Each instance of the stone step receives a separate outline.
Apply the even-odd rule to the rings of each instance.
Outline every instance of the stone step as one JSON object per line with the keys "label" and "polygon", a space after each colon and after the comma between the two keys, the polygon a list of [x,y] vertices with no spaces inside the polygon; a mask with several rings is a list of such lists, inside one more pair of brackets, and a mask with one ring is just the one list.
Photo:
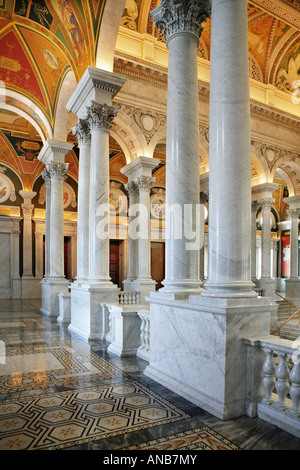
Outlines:
{"label": "stone step", "polygon": [[[276,335],[280,334],[280,338],[285,339],[287,339],[293,341],[300,337],[300,326],[299,324],[291,323],[287,323],[286,325],[282,326],[282,327],[279,332],[276,333]],[[277,329],[282,323],[283,322],[277,322],[277,323],[273,325],[271,329],[271,333]]]}

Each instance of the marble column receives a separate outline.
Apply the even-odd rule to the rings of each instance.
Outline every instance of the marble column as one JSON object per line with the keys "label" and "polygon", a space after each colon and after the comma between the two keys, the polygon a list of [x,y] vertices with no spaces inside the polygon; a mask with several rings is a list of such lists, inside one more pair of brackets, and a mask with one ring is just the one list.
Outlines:
{"label": "marble column", "polygon": [[33,273],[33,234],[32,215],[34,207],[31,201],[36,196],[36,192],[29,191],[25,191],[21,190],[19,193],[25,202],[22,204],[23,218],[23,262],[22,285],[22,298],[35,298],[39,297],[39,284],[37,287]]}
{"label": "marble column", "polygon": [[205,295],[228,298],[238,296],[255,296],[251,279],[251,151],[250,128],[250,103],[248,53],[247,15],[245,13],[246,1],[242,0],[238,2],[234,0],[225,1],[217,0],[212,2],[212,16],[210,82],[210,101],[209,202],[210,213],[209,220],[209,259],[208,280],[205,285],[207,291]]}
{"label": "marble column", "polygon": [[46,204],[45,227],[45,278],[49,278],[50,268],[50,229],[51,223],[50,225],[51,202],[51,178],[50,173],[46,167],[42,174],[42,176],[45,182],[46,192]]}
{"label": "marble column", "polygon": [[68,282],[64,276],[64,225],[63,202],[63,183],[68,166],[65,162],[65,158],[68,152],[73,148],[73,144],[66,142],[51,140],[45,142],[38,158],[46,166],[43,175],[46,186],[46,226],[45,230],[46,240],[46,252],[45,250],[46,263],[45,278],[41,281],[42,287],[42,305],[41,312],[49,317],[51,320],[56,321],[59,315],[59,305],[58,294],[61,292],[68,294]]}
{"label": "marble column", "polygon": [[262,290],[262,295],[271,299],[273,303],[275,300],[275,295],[276,281],[273,277],[271,271],[271,207],[274,200],[272,196],[273,192],[278,188],[278,184],[266,182],[252,187],[252,198],[257,201],[261,208],[262,223],[261,236],[261,278],[255,282],[257,287]]}
{"label": "marble column", "polygon": [[71,322],[68,328],[71,333],[75,333],[84,339],[90,341],[101,339],[105,339],[108,320],[107,303],[117,303],[119,288],[111,282],[109,274],[109,217],[109,136],[114,117],[119,109],[111,104],[113,99],[125,83],[126,79],[113,73],[88,66],[77,85],[67,105],[67,109],[79,117],[79,124],[83,120],[88,124],[91,135],[91,150],[89,184],[87,185],[87,175],[84,189],[89,193],[88,219],[89,233],[89,253],[88,278],[71,284]]}
{"label": "marble column", "polygon": [[[152,185],[155,180],[152,176],[152,170],[160,163],[158,159],[141,156],[121,169],[121,172],[128,177],[128,188],[135,191],[131,197],[129,211],[130,216],[128,236],[129,238],[129,246],[130,274],[133,278],[129,277],[124,281],[124,289],[127,290],[140,292],[140,299],[141,303],[145,303],[145,299],[151,291],[155,291],[155,282],[151,277],[151,241],[150,218],[150,190]],[[139,232],[136,231],[139,227]]]}
{"label": "marble column", "polygon": [[[207,290],[198,295],[190,295],[189,299],[163,299],[160,293],[151,293],[150,300],[151,332],[151,349],[150,362],[144,373],[149,377],[169,388],[221,419],[228,419],[238,416],[255,413],[257,397],[249,399],[246,392],[247,374],[247,350],[242,338],[270,334],[270,314],[272,310],[269,299],[257,296],[251,278],[251,176],[250,119],[247,0],[212,0],[211,25],[210,140],[209,191],[209,265],[208,282],[204,284]],[[176,2],[179,18],[190,5],[190,17],[195,21],[196,16],[192,6],[204,6],[202,1],[187,2]],[[175,2],[163,2],[158,11],[165,6],[172,10]],[[186,153],[176,156],[183,164],[187,164]],[[169,81],[177,81],[178,75],[174,70]],[[173,257],[169,262],[176,263],[177,252],[173,252]],[[177,146],[177,138],[173,136],[173,146]],[[171,122],[177,117],[171,116]]]}
{"label": "marble column", "polygon": [[51,204],[50,221],[50,238],[51,242],[50,251],[50,258],[49,279],[60,280],[65,278],[64,273],[64,227],[63,204],[63,184],[69,164],[61,162],[52,162],[47,165],[47,169],[50,174],[51,182],[51,199],[50,206]]}
{"label": "marble column", "polygon": [[251,207],[251,278],[253,283],[255,283],[257,279],[257,272],[256,274],[257,266],[256,258],[257,250],[257,224],[256,220],[257,210],[259,206],[258,202],[257,201],[253,201]]}
{"label": "marble column", "polygon": [[285,296],[289,300],[295,304],[299,309],[300,305],[300,289],[299,266],[299,226],[300,204],[300,196],[292,196],[283,200],[289,205],[288,213],[290,218],[290,278],[285,280],[286,288]]}
{"label": "marble column", "polygon": [[33,278],[33,266],[32,233],[32,215],[34,206],[31,202],[37,193],[30,191],[25,191],[21,190],[19,193],[24,201],[22,205],[23,217],[23,271],[22,278]]}
{"label": "marble column", "polygon": [[[165,279],[161,291],[174,297],[187,297],[190,293],[201,293],[199,274],[199,249],[191,247],[191,241],[190,234],[197,229],[197,209],[200,213],[199,160],[198,86],[197,65],[197,49],[204,22],[209,14],[209,6],[207,1],[173,1],[162,1],[160,6],[151,12],[154,23],[164,34],[169,52],[168,73],[167,118],[166,163],[166,239],[165,244],[166,250]],[[187,212],[191,208],[191,215]]]}
{"label": "marble column", "polygon": [[[136,280],[138,276],[139,253],[138,248],[138,241],[137,237],[132,237],[130,232],[128,235],[128,276],[123,282],[125,290],[130,290],[127,285],[129,283]],[[126,184],[125,189],[127,190],[129,197],[129,228],[134,222],[135,216],[132,212],[132,208],[138,203],[139,197],[138,188],[135,182],[133,181]]]}
{"label": "marble column", "polygon": [[88,283],[101,284],[111,284],[111,279],[109,275],[109,221],[110,217],[109,204],[109,136],[114,117],[117,113],[117,108],[104,104],[103,106],[93,105],[88,107],[87,114],[91,132],[91,158],[90,181],[89,224],[90,261]]}
{"label": "marble column", "polygon": [[77,282],[81,282],[88,279],[89,273],[89,198],[90,176],[91,143],[90,129],[87,122],[80,118],[79,121],[74,127],[72,131],[78,142],[79,148],[79,167],[78,190],[78,201],[77,224]]}

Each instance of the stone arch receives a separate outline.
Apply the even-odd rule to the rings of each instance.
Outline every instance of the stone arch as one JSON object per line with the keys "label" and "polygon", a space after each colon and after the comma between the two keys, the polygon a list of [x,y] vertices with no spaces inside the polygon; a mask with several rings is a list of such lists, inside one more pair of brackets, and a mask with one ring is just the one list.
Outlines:
{"label": "stone arch", "polygon": [[61,86],[57,103],[56,111],[55,116],[55,123],[54,127],[53,138],[56,140],[67,141],[67,136],[71,129],[76,119],[76,123],[78,119],[71,114],[73,113],[69,113],[66,107],[66,105],[70,98],[76,86],[76,79],[73,71],[69,70],[66,74],[63,81]]}
{"label": "stone arch", "polygon": [[257,148],[256,147],[252,141],[251,146],[251,169],[253,172],[253,168],[256,170],[257,176],[253,175],[253,179],[255,178],[254,184],[258,184],[272,180],[268,166],[264,158]]}
{"label": "stone arch", "polygon": [[115,48],[119,27],[126,2],[126,0],[106,0],[102,18],[95,58],[95,64],[97,68],[112,72],[114,59]]}
{"label": "stone arch", "polygon": [[0,107],[14,112],[18,114],[30,122],[39,134],[43,143],[48,139],[53,137],[53,132],[50,124],[47,118],[39,107],[36,106],[31,100],[16,92],[3,87],[0,82]]}

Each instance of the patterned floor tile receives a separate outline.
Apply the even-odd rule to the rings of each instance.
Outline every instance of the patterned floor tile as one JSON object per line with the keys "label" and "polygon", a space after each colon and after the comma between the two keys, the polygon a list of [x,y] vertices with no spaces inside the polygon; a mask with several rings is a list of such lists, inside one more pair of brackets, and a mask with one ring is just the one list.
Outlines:
{"label": "patterned floor tile", "polygon": [[183,451],[186,450],[241,450],[240,448],[222,436],[206,426],[193,430],[191,430],[148,442],[144,444],[139,444],[122,450],[162,450],[160,451],[179,450]]}
{"label": "patterned floor tile", "polygon": [[123,385],[94,387],[84,390],[69,391],[48,395],[44,395],[3,401],[0,405],[0,450],[21,450],[46,449],[51,450],[63,448],[152,427],[188,418],[186,414],[139,383],[129,381]]}

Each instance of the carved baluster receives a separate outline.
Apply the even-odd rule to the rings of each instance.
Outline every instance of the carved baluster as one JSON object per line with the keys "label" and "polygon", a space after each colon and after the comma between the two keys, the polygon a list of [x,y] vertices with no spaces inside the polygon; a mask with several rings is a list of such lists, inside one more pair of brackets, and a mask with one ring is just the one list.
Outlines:
{"label": "carved baluster", "polygon": [[[290,388],[290,396],[292,400],[293,405],[290,409],[288,413],[295,417],[300,417],[300,351],[294,355],[292,358],[294,362],[294,364],[290,374],[291,385]],[[299,357],[296,356],[298,355]]]}
{"label": "carved baluster", "polygon": [[147,351],[149,351],[150,347],[150,322],[149,318],[146,318],[145,333],[145,346]]}
{"label": "carved baluster", "polygon": [[276,369],[276,373],[277,379],[275,386],[278,394],[278,400],[274,406],[282,411],[288,408],[288,405],[286,401],[286,396],[289,390],[289,386],[288,382],[289,372],[287,365],[287,355],[283,353],[279,353],[280,360],[278,365]]}
{"label": "carved baluster", "polygon": [[141,318],[140,316],[141,320],[140,334],[141,344],[141,349],[144,349],[145,345],[145,319],[143,315]]}
{"label": "carved baluster", "polygon": [[262,400],[262,401],[267,404],[271,404],[275,402],[272,396],[272,392],[275,384],[275,380],[274,376],[275,372],[275,366],[273,358],[273,351],[269,350],[263,349],[267,354],[265,362],[263,366],[263,370],[264,374],[263,381],[264,388],[266,393]]}

